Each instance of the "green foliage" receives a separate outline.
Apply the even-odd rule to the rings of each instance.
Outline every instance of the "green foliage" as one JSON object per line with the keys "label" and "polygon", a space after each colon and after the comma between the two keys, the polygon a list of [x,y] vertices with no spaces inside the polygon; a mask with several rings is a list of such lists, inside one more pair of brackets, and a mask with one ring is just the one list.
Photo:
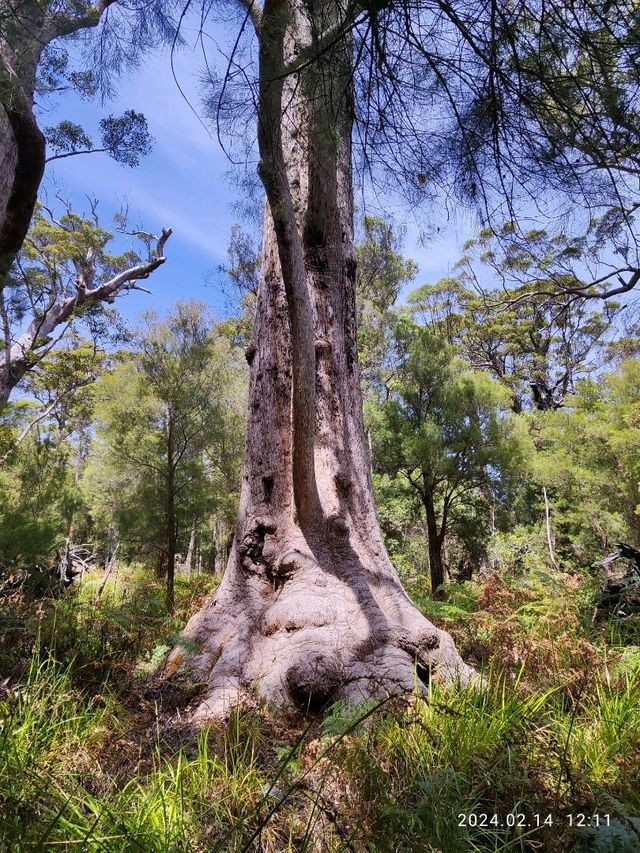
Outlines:
{"label": "green foliage", "polygon": [[244,369],[237,366],[233,352],[201,304],[180,302],[164,323],[148,314],[137,352],[121,355],[111,371],[104,374],[96,391],[98,429],[83,479],[83,487],[99,534],[106,538],[110,524],[115,526],[130,556],[156,563],[162,551],[167,551],[173,527],[176,548],[184,554],[194,523],[202,546],[211,546],[215,518],[225,531],[232,524],[238,497],[240,456],[242,451],[245,389]]}
{"label": "green foliage", "polygon": [[[505,269],[495,262],[500,287],[493,290],[481,290],[469,258],[463,258],[457,265],[458,278],[445,278],[434,285],[425,285],[410,294],[408,304],[411,314],[435,335],[456,346],[459,355],[476,368],[488,372],[510,391],[513,411],[535,408],[543,410],[560,407],[579,379],[592,370],[605,346],[619,306],[608,302],[603,310],[595,310],[587,300],[573,300],[549,290],[547,284],[538,280],[508,287],[503,281]],[[482,246],[489,236],[478,240]]]}
{"label": "green foliage", "polygon": [[404,234],[396,232],[390,224],[384,220],[373,216],[365,216],[362,221],[362,238],[357,245],[356,299],[357,303],[359,361],[366,385],[379,386],[391,344],[390,338],[392,309],[403,286],[414,279],[417,271],[415,262],[405,259],[400,251]]}
{"label": "green foliage", "polygon": [[[578,238],[507,222],[499,233],[488,227],[464,247],[470,253],[457,264],[456,275],[410,293],[407,307],[393,311],[389,302],[382,316],[377,385],[367,387],[366,417],[373,452],[374,480],[382,527],[394,561],[408,582],[426,569],[426,544],[435,542],[450,575],[463,578],[497,562],[523,574],[555,562],[568,569],[588,569],[620,540],[639,541],[640,470],[637,464],[640,437],[636,428],[638,402],[637,359],[621,360],[614,372],[604,373],[605,357],[615,351],[621,356],[631,347],[628,330],[617,327],[621,305],[610,300],[595,308],[596,303],[562,289],[581,285],[571,266],[596,260],[607,245],[623,246],[626,223],[614,208],[589,224],[588,233]],[[478,278],[474,261],[479,257],[503,283],[499,289],[487,290]],[[415,521],[423,510],[436,518],[431,534]]]}
{"label": "green foliage", "polygon": [[44,129],[48,145],[52,152],[49,160],[83,153],[106,152],[117,162],[132,167],[138,166],[141,158],[149,153],[153,145],[153,138],[150,134],[145,116],[133,110],[127,110],[120,116],[108,116],[99,121],[101,139],[97,147],[91,138],[81,126],[68,120],[64,120],[53,126]]}
{"label": "green foliage", "polygon": [[529,575],[544,568],[548,560],[547,544],[544,540],[543,531],[541,527],[537,529],[521,525],[507,531],[499,531],[492,540],[491,547],[491,560],[500,566],[501,571],[514,577]]}
{"label": "green foliage", "polygon": [[533,479],[549,491],[559,552],[570,564],[588,565],[611,550],[615,541],[627,538],[637,541],[640,530],[637,511],[640,501],[640,469],[637,464],[640,433],[637,422],[640,403],[638,360],[626,360],[616,374],[603,374],[597,382],[588,380],[578,385],[576,394],[569,400],[571,407],[555,412],[541,413],[531,421],[531,429],[538,451],[530,458]]}
{"label": "green foliage", "polygon": [[236,223],[231,229],[230,242],[227,250],[228,264],[219,266],[219,272],[224,273],[231,283],[234,292],[231,300],[234,310],[228,318],[220,324],[221,333],[228,335],[233,345],[246,349],[251,345],[260,274],[261,262],[260,247],[252,236],[244,232]]}
{"label": "green foliage", "polygon": [[49,557],[64,537],[64,532],[74,512],[81,504],[81,496],[74,481],[73,472],[68,459],[68,447],[59,445],[45,434],[28,436],[13,455],[11,465],[0,467],[0,565],[4,570],[16,563],[37,563]]}
{"label": "green foliage", "polygon": [[[178,615],[167,618],[160,584],[141,569],[121,566],[96,599],[100,576],[85,578],[77,593],[47,604],[32,662],[21,677],[15,667],[0,699],[0,845],[12,849],[77,844],[88,850],[186,850],[239,851],[251,848],[258,837],[266,850],[341,850],[365,841],[373,850],[526,851],[533,842],[549,852],[577,849],[584,836],[568,825],[567,813],[611,814],[611,833],[620,835],[640,806],[637,755],[640,727],[638,657],[606,645],[606,633],[590,622],[589,586],[544,569],[518,577],[452,585],[448,602],[419,597],[430,616],[451,629],[473,660],[483,639],[487,666],[483,689],[445,689],[432,682],[427,697],[409,696],[352,706],[337,702],[323,721],[300,721],[256,708],[234,714],[224,728],[160,739],[156,734],[166,722],[160,708],[139,693],[140,677],[171,643],[171,636],[204,591],[204,577],[178,579]],[[524,815],[529,827],[508,826],[507,815]],[[499,826],[465,817],[498,814]],[[535,815],[553,815],[553,826],[535,826]]]}
{"label": "green foliage", "polygon": [[92,148],[92,140],[86,133],[81,126],[74,123],[68,120],[63,120],[56,125],[46,129],[46,134],[48,143],[56,154],[67,153],[90,149]]}
{"label": "green foliage", "polygon": [[[371,431],[376,470],[390,477],[401,477],[407,495],[413,490],[425,514],[425,527],[430,545],[430,562],[437,560],[446,536],[453,529],[462,546],[459,558],[463,565],[466,559],[478,561],[484,552],[484,543],[477,536],[480,518],[486,530],[489,497],[498,489],[492,483],[502,477],[502,486],[506,491],[509,470],[515,468],[523,452],[518,431],[513,428],[507,413],[507,396],[501,385],[485,374],[471,371],[455,355],[454,348],[425,328],[402,318],[395,327],[397,361],[393,377],[387,382],[386,399],[367,404],[367,420]],[[383,522],[388,511],[382,509]],[[383,503],[386,494],[379,492]]]}
{"label": "green foliage", "polygon": [[[106,739],[107,733],[115,727],[114,702],[104,694],[94,699],[84,697],[72,684],[70,665],[64,666],[49,657],[40,655],[36,648],[26,679],[0,702],[0,778],[4,779],[0,796],[0,844],[11,847],[26,835],[35,843],[43,843],[47,838],[49,822],[55,818],[56,808],[50,806],[43,811],[42,807],[50,798],[49,791],[60,792],[60,767],[73,767],[76,773],[81,773],[83,761],[92,747]],[[25,825],[36,831],[25,833]],[[59,797],[59,804],[64,803],[64,797]]]}
{"label": "green foliage", "polygon": [[100,120],[100,128],[102,139],[102,145],[117,162],[133,167],[139,165],[140,158],[150,152],[153,144],[153,139],[149,133],[146,119],[143,114],[128,109],[121,117],[109,116]]}
{"label": "green foliage", "polygon": [[[95,350],[105,346],[123,343],[127,336],[118,312],[108,304],[115,300],[112,294],[107,300],[85,299],[87,293],[94,291],[120,273],[141,261],[140,256],[130,248],[114,254],[114,233],[103,228],[99,223],[94,203],[91,217],[79,214],[68,208],[57,218],[50,209],[39,203],[32,221],[28,236],[5,284],[0,302],[0,319],[5,330],[5,340],[12,339],[11,358],[5,365],[3,393],[9,393],[23,377],[33,372],[60,342],[68,346],[81,335],[91,338]],[[42,324],[46,319],[52,325],[42,334]],[[133,287],[135,282],[125,282],[125,287]]]}

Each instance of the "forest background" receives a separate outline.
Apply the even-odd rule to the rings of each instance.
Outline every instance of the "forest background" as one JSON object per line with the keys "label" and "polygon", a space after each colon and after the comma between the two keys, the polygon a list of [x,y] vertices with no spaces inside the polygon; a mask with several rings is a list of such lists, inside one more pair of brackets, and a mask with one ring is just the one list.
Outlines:
{"label": "forest background", "polygon": [[[226,310],[195,299],[155,302],[153,270],[146,295],[124,294],[77,312],[48,339],[34,338],[24,371],[3,405],[0,438],[0,522],[3,706],[3,841],[10,846],[77,841],[92,849],[248,849],[257,839],[269,849],[310,849],[326,831],[334,850],[368,836],[376,849],[426,849],[536,849],[528,843],[546,845],[637,843],[639,766],[640,579],[632,550],[640,545],[640,328],[634,291],[602,301],[584,289],[592,266],[624,252],[627,225],[614,209],[588,221],[581,234],[508,219],[498,227],[477,226],[444,274],[425,283],[425,266],[404,255],[404,228],[381,216],[360,216],[357,255],[358,346],[376,502],[386,544],[406,588],[423,612],[453,633],[464,656],[492,679],[484,695],[440,693],[425,707],[337,708],[323,721],[284,724],[278,715],[242,714],[210,740],[162,741],[153,732],[163,712],[146,685],[197,604],[219,581],[233,536],[239,497],[251,336],[259,273],[259,228],[228,219],[228,250],[212,275],[227,290]],[[137,222],[135,189],[125,211],[79,170],[90,199],[72,203],[58,181],[47,184],[1,304],[6,347],[53,296],[71,293],[83,276],[102,282],[145,260],[158,241]],[[168,290],[188,293],[195,273],[179,243],[180,213],[166,242]],[[158,129],[134,112],[127,151],[99,144],[126,165],[144,157]],[[53,157],[89,147],[78,128],[56,125],[48,136]],[[150,306],[135,319],[117,310],[132,297]],[[501,825],[471,825],[469,814],[501,814]],[[578,814],[608,814],[606,826],[568,818]],[[554,815],[552,824],[533,825],[533,815]],[[525,813],[530,833],[508,820]],[[153,218],[177,211],[148,205]],[[359,728],[359,717],[374,716],[373,728]],[[202,232],[184,220],[192,241]]]}

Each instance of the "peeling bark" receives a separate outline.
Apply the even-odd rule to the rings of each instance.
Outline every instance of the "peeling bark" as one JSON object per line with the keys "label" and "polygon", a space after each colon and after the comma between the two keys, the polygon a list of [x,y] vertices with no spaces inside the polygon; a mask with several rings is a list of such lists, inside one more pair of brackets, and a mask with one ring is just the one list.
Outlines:
{"label": "peeling bark", "polygon": [[194,654],[177,645],[166,660],[164,678],[203,681],[207,685],[192,714],[195,722],[222,717],[254,691],[270,702],[318,710],[337,697],[356,701],[424,686],[432,673],[442,678],[468,680],[474,672],[461,660],[449,635],[437,629],[420,614],[405,593],[386,552],[376,516],[363,421],[356,348],[355,269],[350,148],[351,127],[350,46],[346,37],[300,73],[284,78],[282,69],[337,22],[337,4],[323,0],[313,5],[313,20],[299,0],[266,0],[261,18],[261,101],[259,105],[260,172],[267,194],[262,266],[250,374],[250,402],[239,517],[231,554],[219,589],[182,632],[199,648]]}

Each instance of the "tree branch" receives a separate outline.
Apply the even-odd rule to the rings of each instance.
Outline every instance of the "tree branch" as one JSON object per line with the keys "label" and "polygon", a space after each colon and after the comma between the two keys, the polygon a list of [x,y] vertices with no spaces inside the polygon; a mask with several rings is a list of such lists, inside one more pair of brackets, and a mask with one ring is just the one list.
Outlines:
{"label": "tree branch", "polygon": [[[121,272],[106,282],[93,289],[80,286],[75,294],[59,303],[52,305],[43,316],[34,318],[28,328],[11,347],[8,366],[0,368],[0,396],[6,400],[15,386],[36,361],[34,355],[43,346],[50,343],[49,336],[58,326],[72,319],[76,311],[84,305],[105,301],[112,302],[121,290],[145,290],[134,283],[140,280],[148,278],[150,274],[165,262],[164,247],[172,232],[171,228],[163,228],[161,234],[158,238],[154,257],[145,262],[131,267]],[[82,283],[87,280],[79,276]],[[38,344],[39,339],[44,343]]]}
{"label": "tree branch", "polygon": [[89,29],[97,26],[101,20],[102,16],[112,4],[118,0],[100,0],[96,4],[90,7],[86,14],[80,15],[72,15],[61,13],[53,15],[44,33],[44,39],[46,43],[56,38],[63,36],[70,35],[83,29]]}
{"label": "tree branch", "polygon": [[102,147],[100,148],[95,148],[78,150],[52,155],[46,158],[45,162],[48,163],[53,161],[62,159],[83,154],[103,153],[109,151],[109,148]]}
{"label": "tree branch", "polygon": [[60,394],[34,419],[27,424],[20,433],[11,447],[0,459],[0,466],[5,464],[9,457],[15,450],[25,439],[34,427],[50,415],[61,400],[67,396],[72,392],[93,382],[93,377],[75,384]]}
{"label": "tree branch", "polygon": [[252,22],[257,33],[259,31],[262,21],[262,10],[257,0],[238,0],[239,5],[246,11],[248,16]]}

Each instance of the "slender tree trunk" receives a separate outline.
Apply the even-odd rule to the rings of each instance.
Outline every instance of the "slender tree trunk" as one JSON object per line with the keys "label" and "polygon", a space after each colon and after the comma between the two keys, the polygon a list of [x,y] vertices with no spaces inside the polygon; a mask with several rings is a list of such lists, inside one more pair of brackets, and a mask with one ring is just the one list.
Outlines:
{"label": "slender tree trunk", "polygon": [[251,365],[249,415],[238,523],[228,564],[220,587],[202,610],[190,620],[184,632],[200,649],[190,657],[180,645],[168,657],[164,677],[194,677],[208,684],[195,707],[194,721],[222,717],[254,690],[269,701],[316,709],[339,697],[355,700],[411,688],[431,671],[444,678],[468,679],[473,673],[461,660],[450,637],[427,621],[409,600],[386,553],[375,511],[364,427],[356,351],[355,271],[350,151],[351,118],[350,45],[339,41],[299,75],[283,77],[283,66],[314,40],[315,25],[332,26],[339,4],[322,0],[314,5],[314,21],[308,19],[302,2],[265,1],[261,25],[259,130],[260,172],[267,193],[262,268]]}
{"label": "slender tree trunk", "polygon": [[543,486],[543,493],[545,512],[545,526],[547,543],[550,557],[550,564],[552,568],[557,568],[557,562],[555,557],[554,540],[551,524],[550,513],[550,509],[546,487]]}
{"label": "slender tree trunk", "polygon": [[183,573],[188,577],[191,573],[195,547],[196,533],[196,521],[194,517],[191,528],[190,536],[187,553],[183,565]]}
{"label": "slender tree trunk", "polygon": [[168,533],[167,567],[166,576],[166,605],[168,613],[173,614],[175,605],[175,576],[176,554],[176,546],[175,527],[170,527]]}
{"label": "slender tree trunk", "polygon": [[425,510],[427,525],[428,546],[430,574],[432,594],[436,594],[439,588],[444,584],[445,578],[444,566],[442,556],[442,549],[443,537],[438,527],[433,496],[430,492],[423,493],[423,503]]}
{"label": "slender tree trunk", "polygon": [[113,530],[113,538],[111,534],[112,530],[110,530],[110,539],[111,541],[109,553],[106,561],[102,580],[97,591],[97,597],[100,597],[109,578],[113,570],[117,564],[117,554],[119,547],[119,543],[115,537],[115,530]]}
{"label": "slender tree trunk", "polygon": [[158,552],[155,570],[156,579],[161,580],[166,578],[166,565],[167,567],[166,551],[163,547]]}
{"label": "slender tree trunk", "polygon": [[167,490],[166,501],[166,537],[167,559],[166,586],[166,606],[169,613],[173,613],[175,601],[175,592],[174,588],[175,582],[176,544],[177,539],[175,501],[175,472],[173,446],[173,426],[170,412],[168,418],[167,467],[167,475],[166,486]]}

